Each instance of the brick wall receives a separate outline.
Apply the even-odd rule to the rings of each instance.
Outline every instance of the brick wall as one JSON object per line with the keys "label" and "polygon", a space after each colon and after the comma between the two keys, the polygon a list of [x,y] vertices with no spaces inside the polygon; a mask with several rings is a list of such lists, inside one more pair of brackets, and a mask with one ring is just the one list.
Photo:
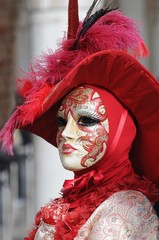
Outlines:
{"label": "brick wall", "polygon": [[14,91],[15,87],[14,66],[14,54],[15,34],[15,30],[17,14],[17,0],[0,0],[0,130],[10,115],[14,107]]}

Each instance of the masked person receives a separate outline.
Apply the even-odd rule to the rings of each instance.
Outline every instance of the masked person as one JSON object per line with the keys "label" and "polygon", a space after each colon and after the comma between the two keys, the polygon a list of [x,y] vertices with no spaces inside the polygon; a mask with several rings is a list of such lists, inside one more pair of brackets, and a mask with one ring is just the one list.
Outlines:
{"label": "masked person", "polygon": [[112,5],[106,6],[96,12],[92,13],[98,1],[94,1],[83,23],[78,23],[78,14],[77,1],[70,1],[69,8],[69,21],[68,38],[63,41],[60,49],[50,55],[46,55],[32,67],[32,71],[22,81],[21,93],[26,99],[24,103],[18,107],[0,134],[5,149],[12,154],[12,134],[15,128],[24,129],[40,136],[53,145],[58,147],[61,161],[65,168],[74,172],[74,179],[65,181],[61,192],[62,196],[41,207],[35,218],[35,224],[32,230],[25,239],[27,240],[74,239],[78,240],[83,239],[95,240],[110,239],[159,239],[159,220],[153,207],[159,199],[158,185],[159,181],[159,150],[158,146],[159,138],[159,84],[149,71],[137,61],[136,57],[148,55],[147,49],[142,39],[139,35],[137,27],[133,21]]}

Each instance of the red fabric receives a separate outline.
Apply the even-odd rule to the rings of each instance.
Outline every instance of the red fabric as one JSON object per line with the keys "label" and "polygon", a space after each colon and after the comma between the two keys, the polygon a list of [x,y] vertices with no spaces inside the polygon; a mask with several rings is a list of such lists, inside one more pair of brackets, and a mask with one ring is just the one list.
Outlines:
{"label": "red fabric", "polygon": [[[62,197],[53,201],[47,206],[43,207],[37,215],[36,220],[36,224],[39,225],[41,217],[47,224],[55,224],[56,229],[55,240],[64,239],[72,239],[76,236],[79,229],[87,220],[96,208],[105,200],[114,193],[122,190],[131,189],[139,191],[143,193],[153,203],[159,199],[157,187],[150,182],[150,181],[135,174],[129,159],[129,153],[131,146],[136,134],[136,128],[130,114],[125,114],[127,112],[119,102],[109,93],[102,89],[92,86],[91,87],[100,94],[107,111],[109,123],[109,129],[108,144],[106,152],[104,156],[101,160],[91,167],[75,173],[75,177],[73,180],[65,181],[62,191]],[[53,219],[59,206],[59,204],[63,207],[59,215],[59,219],[56,224]],[[120,123],[124,112],[125,115],[125,120],[122,125]],[[114,141],[114,138],[118,138],[116,141],[116,147],[111,148]],[[29,240],[34,239],[32,234]],[[62,205],[66,203],[69,205]],[[119,132],[119,126],[121,127]]]}

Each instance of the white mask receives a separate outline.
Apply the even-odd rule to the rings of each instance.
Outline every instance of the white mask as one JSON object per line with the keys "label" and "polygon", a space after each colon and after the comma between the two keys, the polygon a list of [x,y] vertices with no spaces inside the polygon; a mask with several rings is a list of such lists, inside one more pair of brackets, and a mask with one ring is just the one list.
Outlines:
{"label": "white mask", "polygon": [[99,94],[92,89],[84,86],[85,87],[79,87],[74,90],[67,95],[62,102],[62,103],[57,115],[58,123],[57,144],[60,156],[61,161],[65,169],[76,171],[84,169],[93,165],[97,162],[104,156],[107,146],[109,128],[108,121],[107,113]]}

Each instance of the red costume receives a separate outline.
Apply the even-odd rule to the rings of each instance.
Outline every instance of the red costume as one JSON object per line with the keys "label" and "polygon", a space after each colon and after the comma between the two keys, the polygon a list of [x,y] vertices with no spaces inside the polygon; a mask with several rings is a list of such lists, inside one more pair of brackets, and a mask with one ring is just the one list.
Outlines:
{"label": "red costume", "polygon": [[[159,222],[157,216],[152,207],[159,199],[158,185],[159,181],[159,150],[158,146],[159,136],[159,84],[149,71],[134,58],[148,55],[147,49],[142,39],[134,22],[113,6],[104,7],[93,14],[92,10],[97,1],[94,1],[83,23],[78,23],[77,11],[72,19],[72,8],[74,11],[77,1],[70,1],[70,13],[68,39],[63,41],[60,49],[56,52],[44,56],[38,61],[34,63],[32,69],[21,83],[20,92],[26,99],[23,105],[19,106],[1,132],[0,137],[3,141],[3,146],[12,154],[13,129],[20,128],[32,132],[43,138],[50,143],[56,146],[56,138],[58,127],[55,121],[60,106],[66,98],[70,105],[66,107],[65,112],[73,105],[85,104],[85,100],[93,101],[97,100],[90,97],[80,98],[80,86],[91,90],[98,94],[106,110],[107,115],[102,118],[108,118],[109,126],[108,139],[102,141],[107,145],[106,150],[101,159],[90,167],[86,167],[83,160],[83,170],[74,171],[75,175],[73,180],[65,181],[62,191],[62,197],[52,201],[38,212],[35,221],[35,226],[26,240],[59,239],[138,239],[159,239]],[[96,146],[92,144],[87,146],[87,151],[91,153]],[[102,151],[103,144],[95,157]]]}

